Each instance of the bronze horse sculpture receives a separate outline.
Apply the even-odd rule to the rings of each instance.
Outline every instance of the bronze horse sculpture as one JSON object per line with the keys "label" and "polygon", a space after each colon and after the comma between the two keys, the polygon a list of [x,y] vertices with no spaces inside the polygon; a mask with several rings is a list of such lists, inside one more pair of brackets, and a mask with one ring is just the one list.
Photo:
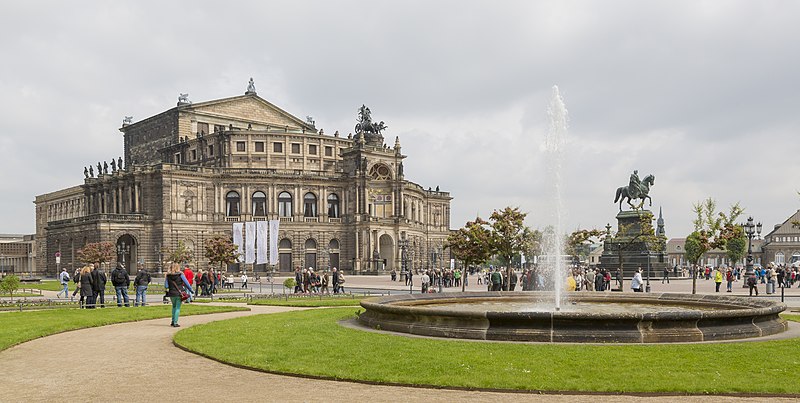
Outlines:
{"label": "bronze horse sculpture", "polygon": [[[651,174],[645,177],[641,182],[640,190],[635,189],[631,190],[629,186],[625,186],[619,187],[616,191],[614,202],[619,202],[620,211],[622,211],[622,202],[627,199],[627,202],[633,210],[637,210],[642,208],[646,198],[649,202],[649,205],[652,206],[652,200],[648,193],[650,188],[654,183],[655,177]],[[642,202],[637,206],[630,202],[634,199],[640,199]]]}

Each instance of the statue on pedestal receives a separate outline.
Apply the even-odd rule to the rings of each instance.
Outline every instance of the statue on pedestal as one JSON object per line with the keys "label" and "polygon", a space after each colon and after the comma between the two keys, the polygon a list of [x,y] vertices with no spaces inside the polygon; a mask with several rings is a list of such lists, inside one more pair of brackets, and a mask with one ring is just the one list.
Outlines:
{"label": "statue on pedestal", "polygon": [[[643,206],[645,199],[649,200],[649,205],[652,206],[652,200],[649,194],[650,186],[654,185],[655,176],[651,174],[646,176],[643,180],[639,180],[638,171],[634,170],[630,177],[629,185],[620,187],[617,189],[614,203],[619,202],[619,208],[622,212],[622,203],[625,199],[633,210],[640,210]],[[636,199],[640,199],[641,201],[638,206],[637,206],[630,202]]]}

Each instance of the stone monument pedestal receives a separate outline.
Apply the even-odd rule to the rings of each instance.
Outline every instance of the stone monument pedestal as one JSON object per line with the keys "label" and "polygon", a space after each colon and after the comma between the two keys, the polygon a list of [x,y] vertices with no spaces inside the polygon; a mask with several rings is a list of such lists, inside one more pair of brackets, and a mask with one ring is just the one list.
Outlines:
{"label": "stone monument pedestal", "polygon": [[[607,238],[604,243],[604,249],[600,259],[599,268],[609,270],[613,279],[617,270],[621,265],[625,279],[632,278],[637,268],[642,268],[642,279],[646,281],[649,261],[651,283],[663,276],[663,272],[667,265],[665,261],[665,246],[666,240],[662,237],[656,237],[652,224],[654,214],[648,210],[636,210],[632,211],[621,211],[616,217],[618,221],[618,228],[616,236]],[[626,281],[626,287],[630,285]]]}

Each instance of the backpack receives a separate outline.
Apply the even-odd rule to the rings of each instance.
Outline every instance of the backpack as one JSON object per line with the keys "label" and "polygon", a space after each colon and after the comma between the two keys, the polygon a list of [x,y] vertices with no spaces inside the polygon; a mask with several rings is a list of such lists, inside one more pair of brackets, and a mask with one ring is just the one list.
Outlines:
{"label": "backpack", "polygon": [[112,278],[113,282],[117,284],[124,283],[126,282],[125,276],[125,272],[123,270],[117,269],[115,270],[114,270]]}
{"label": "backpack", "polygon": [[62,282],[68,282],[70,281],[70,277],[68,273],[64,272],[62,276]]}

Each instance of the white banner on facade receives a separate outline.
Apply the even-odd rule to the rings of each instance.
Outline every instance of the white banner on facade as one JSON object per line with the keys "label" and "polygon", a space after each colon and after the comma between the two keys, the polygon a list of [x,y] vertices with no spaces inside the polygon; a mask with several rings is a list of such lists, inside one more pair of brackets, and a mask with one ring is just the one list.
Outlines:
{"label": "white banner on facade", "polygon": [[265,264],[267,261],[268,228],[268,222],[264,221],[258,221],[256,231],[257,235],[256,236],[256,264]]}
{"label": "white banner on facade", "polygon": [[521,255],[521,265],[523,266],[525,265],[527,261],[526,262],[526,257],[523,253],[523,255]]}
{"label": "white banner on facade", "polygon": [[238,253],[237,258],[237,262],[241,262],[241,259],[244,253],[243,234],[244,224],[236,221],[233,225],[233,242],[237,247],[237,251]]}
{"label": "white banner on facade", "polygon": [[450,261],[450,269],[453,270],[455,269],[455,259],[451,258]]}
{"label": "white banner on facade", "polygon": [[256,233],[256,222],[245,222],[245,264],[251,264],[255,262]]}
{"label": "white banner on facade", "polygon": [[274,265],[278,264],[278,242],[279,220],[269,220],[269,264]]}

